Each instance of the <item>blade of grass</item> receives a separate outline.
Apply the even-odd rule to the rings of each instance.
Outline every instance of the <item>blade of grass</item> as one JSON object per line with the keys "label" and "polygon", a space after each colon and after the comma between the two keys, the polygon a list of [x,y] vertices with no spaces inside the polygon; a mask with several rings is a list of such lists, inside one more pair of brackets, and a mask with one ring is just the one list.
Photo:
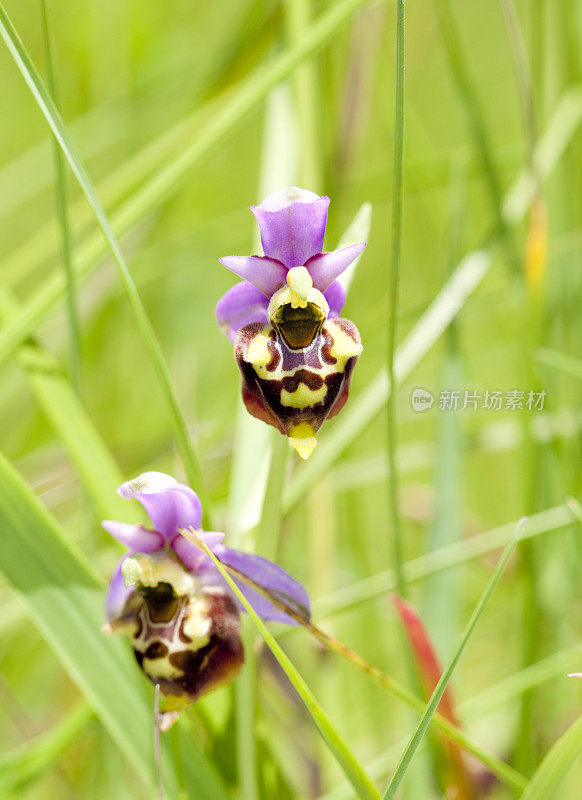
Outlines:
{"label": "blade of grass", "polygon": [[[395,372],[394,364],[397,329],[398,292],[400,271],[402,224],[404,139],[404,85],[405,63],[405,0],[396,0],[396,66],[393,171],[391,227],[391,248],[388,281],[389,288],[388,297],[387,374],[388,385],[393,388]],[[392,525],[392,544],[395,575],[399,594],[404,596],[405,588],[402,567],[403,560],[401,523],[398,502],[398,475],[396,459],[397,441],[396,400],[396,391],[390,391],[386,403],[387,419],[387,455],[389,467],[388,493],[390,514]]]}
{"label": "blade of grass", "polygon": [[[226,571],[270,600],[270,602],[288,615],[326,647],[338,654],[377,683],[385,690],[417,711],[422,711],[426,708],[424,702],[399,683],[391,678],[334,637],[325,632],[311,621],[305,610],[290,604],[275,592],[266,588],[230,565],[223,565]],[[440,713],[435,713],[432,721],[446,736],[472,754],[484,764],[505,783],[513,788],[521,791],[527,783],[526,779],[499,758],[485,750],[462,731],[456,724]],[[198,545],[198,540],[195,531],[184,530],[182,534]]]}
{"label": "blade of grass", "polygon": [[[151,738],[151,721],[152,695],[132,661],[129,650],[122,641],[101,634],[100,629],[103,619],[104,584],[85,559],[38,501],[19,475],[0,454],[0,527],[3,532],[0,538],[0,569],[22,597],[33,621],[131,765],[150,787],[155,788],[155,774]],[[193,737],[188,737],[187,777],[197,796],[206,800],[227,800],[225,789]],[[165,777],[169,797],[175,797],[179,784],[173,761],[167,756],[171,737],[165,741]]]}
{"label": "blade of grass", "polygon": [[[411,583],[499,550],[506,546],[518,523],[512,522],[423,555],[404,564],[406,582]],[[320,619],[349,610],[360,604],[384,595],[395,588],[393,571],[387,570],[351,585],[315,602],[314,607],[314,618]],[[564,504],[530,516],[522,532],[522,539],[533,538],[560,529],[565,529],[579,521],[570,506]]]}
{"label": "blade of grass", "polygon": [[539,348],[534,355],[536,360],[553,368],[558,369],[574,377],[582,379],[582,360],[573,357],[565,353],[549,348]]}
{"label": "blade of grass", "polygon": [[498,562],[497,566],[484,591],[476,607],[447,666],[441,676],[426,708],[402,755],[382,800],[391,800],[395,795],[397,790],[432,719],[461,656],[476,625],[501,577],[503,572],[521,537],[522,528],[525,520],[521,520]]}
{"label": "blade of grass", "polygon": [[441,32],[447,53],[450,67],[453,73],[460,94],[464,104],[475,144],[475,148],[481,160],[496,221],[496,227],[500,233],[506,250],[509,265],[515,274],[519,274],[520,262],[517,248],[503,211],[503,199],[500,181],[495,164],[484,115],[478,99],[464,54],[452,9],[449,0],[433,0]]}
{"label": "blade of grass", "polygon": [[[57,183],[56,187],[57,207],[57,213],[62,243],[62,256],[65,275],[68,323],[69,327],[69,350],[71,382],[76,392],[80,395],[81,387],[81,341],[79,316],[72,260],[72,240],[69,210],[69,196],[64,159],[60,148],[57,143],[53,141]],[[46,62],[48,89],[55,105],[58,109],[58,97],[56,76],[54,68],[51,39],[46,0],[41,0],[42,31]]]}
{"label": "blade of grass", "polygon": [[580,716],[557,741],[546,755],[532,777],[520,800],[547,800],[558,797],[559,787],[582,750],[582,716]]}
{"label": "blade of grass", "polygon": [[0,759],[0,797],[6,797],[20,791],[49,770],[58,758],[75,740],[80,734],[93,716],[93,711],[87,703],[82,701],[75,706],[51,730],[23,746],[4,754]]}
{"label": "blade of grass", "polygon": [[[250,415],[239,397],[236,420],[228,504],[229,516],[229,535],[236,546],[255,551],[254,530],[258,524],[270,526],[264,533],[270,536],[269,549],[275,549],[279,531],[278,522],[281,491],[276,482],[284,475],[289,447],[284,437]],[[264,123],[258,194],[259,201],[281,186],[296,184],[298,169],[298,134],[291,92],[285,83],[273,91],[267,99]],[[252,626],[244,625],[243,636],[246,655],[246,667],[235,686],[237,767],[240,792],[243,800],[256,800],[259,796],[256,738],[257,722],[257,662],[254,648],[256,633]],[[254,227],[252,252],[262,253],[259,229]]]}
{"label": "blade of grass", "polygon": [[109,221],[96,195],[91,181],[78,154],[70,141],[62,120],[2,5],[0,3],[0,32],[11,55],[47,121],[94,214],[120,273],[121,281],[156,373],[160,388],[166,400],[178,448],[190,483],[198,491],[207,515],[209,505],[205,482],[197,455],[190,439],[186,422],[179,406],[169,369],[162,350]]}
{"label": "blade of grass", "polygon": [[[457,315],[488,270],[492,262],[491,251],[477,250],[466,256],[408,336],[396,351],[394,367],[396,386],[404,381],[427,353],[450,323]],[[283,506],[285,513],[289,513],[313,484],[340,456],[382,409],[388,398],[390,390],[387,373],[384,369],[379,371],[366,390],[352,400],[309,460],[291,481],[284,497]],[[577,88],[565,94],[536,150],[536,162],[542,179],[548,178],[582,120],[582,90]],[[508,222],[515,223],[522,219],[535,195],[537,185],[528,172],[524,172],[517,180],[504,199],[503,212]],[[0,335],[0,360],[2,340]]]}
{"label": "blade of grass", "polygon": [[338,733],[297,670],[238,587],[225,568],[195,532],[191,531],[192,538],[213,562],[230,588],[247,612],[310,714],[322,737],[351,783],[358,796],[364,800],[379,799],[379,793],[354,756],[342,736]]}
{"label": "blade of grass", "polygon": [[[316,20],[296,46],[287,49],[270,63],[258,67],[246,78],[228,92],[227,100],[209,118],[192,142],[127,199],[112,219],[112,228],[120,235],[131,229],[133,225],[168,199],[186,180],[190,170],[219,146],[237,125],[266,98],[270,91],[289,76],[298,65],[321,50],[361,6],[370,0],[340,0]],[[61,274],[53,274],[43,285],[18,315],[0,334],[0,362],[7,357],[17,345],[23,341],[60,297],[64,288]],[[107,251],[100,236],[89,238],[75,259],[75,268],[77,279],[88,275]]]}
{"label": "blade of grass", "polygon": [[[27,376],[36,399],[51,426],[64,445],[70,460],[80,477],[94,506],[95,512],[100,518],[117,518],[138,521],[135,508],[128,508],[117,494],[116,487],[124,480],[119,468],[70,383],[62,373],[55,359],[32,342],[20,347],[17,353],[17,359]],[[8,291],[0,289],[0,321],[13,312],[16,301]]]}
{"label": "blade of grass", "polygon": [[[422,688],[422,693],[427,703],[438,682],[442,671],[440,659],[432,640],[419,614],[413,606],[395,593],[392,597],[393,602],[409,644]],[[462,751],[457,744],[441,734],[435,740],[439,747],[435,754],[435,771],[441,788],[447,797],[451,796],[463,800],[469,800],[475,796],[477,788],[471,771]],[[456,726],[460,727],[457,705],[451,687],[447,686],[439,705],[441,714]]]}

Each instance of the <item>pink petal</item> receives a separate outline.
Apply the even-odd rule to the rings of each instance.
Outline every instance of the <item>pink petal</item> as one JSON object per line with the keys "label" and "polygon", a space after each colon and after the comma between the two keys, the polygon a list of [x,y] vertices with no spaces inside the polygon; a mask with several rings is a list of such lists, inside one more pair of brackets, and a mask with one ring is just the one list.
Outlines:
{"label": "pink petal", "polygon": [[310,259],[306,266],[313,280],[314,287],[324,292],[330,285],[362,252],[366,246],[366,243],[358,243],[332,252],[319,254]]}
{"label": "pink petal", "polygon": [[283,264],[273,258],[257,256],[227,256],[219,259],[222,265],[253,285],[269,298],[280,288],[284,285],[286,280],[287,270]]}

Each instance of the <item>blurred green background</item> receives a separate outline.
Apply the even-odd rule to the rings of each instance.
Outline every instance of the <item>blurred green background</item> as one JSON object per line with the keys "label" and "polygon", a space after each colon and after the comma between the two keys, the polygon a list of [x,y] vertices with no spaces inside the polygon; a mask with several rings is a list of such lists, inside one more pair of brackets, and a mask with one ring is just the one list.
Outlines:
{"label": "blurred green background", "polygon": [[[464,255],[486,246],[493,263],[442,337],[421,336],[421,360],[397,389],[399,496],[405,562],[546,509],[558,508],[558,523],[519,549],[486,611],[452,680],[465,729],[528,777],[579,712],[582,688],[565,674],[582,667],[580,639],[580,523],[573,500],[581,493],[582,302],[581,229],[582,7],[576,0],[448,3],[441,0],[407,2],[403,239],[397,341],[405,342]],[[385,3],[361,3],[308,65],[241,118],[122,238],[123,250],[168,362],[210,491],[213,525],[277,560],[310,589],[321,625],[389,674],[412,686],[406,646],[384,583],[371,599],[350,606],[341,591],[394,566],[386,455],[386,414],[363,402],[366,424],[355,436],[340,426],[386,362],[395,68],[395,8]],[[263,459],[264,436],[240,445],[239,378],[230,345],[214,323],[214,304],[235,281],[217,261],[220,255],[251,253],[257,236],[249,209],[280,176],[332,198],[325,248],[333,249],[363,203],[373,205],[369,242],[353,282],[344,314],[358,325],[364,345],[345,412],[320,430],[319,448],[332,454],[277,525],[278,503],[269,487],[271,518],[251,534],[233,514],[233,447]],[[302,39],[309,23],[341,3],[301,1],[307,22],[285,3],[236,0],[148,2],[144,0],[48,0],[60,109],[107,212],[113,216],[156,171],[204,136],[250,72],[268,73],[280,53]],[[66,665],[31,621],[18,591],[0,577],[0,778],[0,796],[40,800],[153,796],[104,727],[87,709]],[[82,406],[118,464],[122,480],[155,468],[185,479],[162,394],[113,263],[105,256],[79,285]],[[236,797],[254,797],[240,770],[245,737],[257,764],[256,798],[305,798],[354,796],[283,675],[255,642],[257,674],[249,667],[237,696],[232,686],[210,696],[186,713],[213,767]],[[63,267],[56,211],[53,149],[48,128],[5,47],[0,47],[0,319],[8,325]],[[99,572],[108,578],[119,553],[98,526],[104,511],[75,462],[61,427],[44,411],[29,370],[13,348],[1,364],[2,451]],[[299,631],[280,639],[320,702],[382,788],[401,751],[389,749],[414,729],[414,713]],[[406,584],[407,596],[421,612],[443,660],[447,660],[496,563],[492,535],[489,553]],[[546,391],[544,410],[438,410],[442,391]],[[66,308],[63,293],[29,332],[65,374],[70,374]],[[6,8],[41,74],[47,74],[40,7],[36,0],[7,0]],[[433,777],[440,755],[425,747],[406,776],[401,796],[428,800],[444,796]],[[74,259],[99,232],[78,187],[69,173]],[[501,199],[539,156],[541,160],[518,221],[507,211],[505,234],[500,233]],[[552,797],[578,799],[582,768],[579,762]],[[410,393],[419,386],[437,397],[431,410],[413,411]],[[291,453],[282,479],[287,490],[307,467]],[[532,278],[532,237],[540,243],[540,282]],[[235,710],[242,692],[257,692],[246,717]],[[266,443],[282,459],[287,445],[274,434]],[[512,797],[511,791],[497,784],[491,797]],[[111,516],[124,514],[111,490]],[[325,449],[337,430],[341,445]],[[127,521],[138,512],[127,503]]]}

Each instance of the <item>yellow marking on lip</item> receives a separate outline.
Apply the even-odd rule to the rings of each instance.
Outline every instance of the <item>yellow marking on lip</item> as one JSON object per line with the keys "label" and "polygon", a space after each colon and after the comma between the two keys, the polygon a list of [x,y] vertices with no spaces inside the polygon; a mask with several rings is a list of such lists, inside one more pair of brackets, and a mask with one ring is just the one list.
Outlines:
{"label": "yellow marking on lip", "polygon": [[310,424],[304,422],[291,427],[291,433],[289,438],[289,442],[303,460],[307,460],[314,450],[317,445],[317,440],[315,437],[315,431]]}
{"label": "yellow marking on lip", "polygon": [[143,671],[152,678],[164,678],[169,679],[182,676],[184,674],[182,670],[172,665],[167,655],[162,658],[152,659],[144,658],[142,664]]}
{"label": "yellow marking on lip", "polygon": [[314,390],[310,389],[305,383],[300,383],[294,392],[288,392],[284,389],[281,391],[280,400],[283,406],[295,408],[299,409],[314,405],[324,400],[327,393],[327,387],[325,383],[318,389]]}
{"label": "yellow marking on lip", "polygon": [[253,337],[249,343],[244,358],[245,361],[253,366],[257,370],[267,365],[271,359],[271,354],[268,346],[270,339],[269,333],[271,329],[268,325]]}
{"label": "yellow marking on lip", "polygon": [[325,326],[333,338],[333,343],[330,349],[331,355],[338,360],[333,371],[343,371],[346,363],[349,358],[359,355],[363,349],[361,343],[356,342],[353,338],[345,333],[341,326],[329,319]]}

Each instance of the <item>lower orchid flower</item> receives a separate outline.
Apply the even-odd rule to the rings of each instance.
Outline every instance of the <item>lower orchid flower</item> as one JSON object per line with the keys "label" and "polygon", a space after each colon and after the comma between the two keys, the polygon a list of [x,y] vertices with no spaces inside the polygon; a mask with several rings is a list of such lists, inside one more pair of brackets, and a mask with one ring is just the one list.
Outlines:
{"label": "lower orchid flower", "polygon": [[191,528],[222,563],[234,573],[236,583],[261,617],[293,625],[298,623],[245,581],[266,590],[267,595],[280,600],[301,618],[309,619],[309,598],[304,588],[277,565],[259,556],[243,553],[223,545],[224,533],[201,531],[201,504],[195,492],[164,473],[148,472],[119,486],[118,491],[123,498],[137,498],[149,515],[153,528],[113,521],[103,521],[103,527],[130,550],[122,558],[110,582],[107,600],[108,623],[102,629],[107,633],[122,633],[129,637],[139,666],[152,683],[157,685],[164,698],[162,706],[162,728],[167,729],[176,720],[179,710],[213,689],[232,681],[242,669],[244,655],[240,632],[239,604],[210,558],[186,535]]}
{"label": "lower orchid flower", "polygon": [[270,195],[257,207],[250,207],[259,224],[264,256],[233,256],[220,258],[221,263],[243,279],[223,296],[215,308],[219,325],[234,343],[236,360],[242,375],[242,396],[249,413],[276,428],[287,437],[302,458],[307,459],[317,444],[315,435],[325,419],[338,413],[347,400],[351,374],[362,349],[359,333],[353,323],[339,317],[345,301],[345,293],[337,278],[362,252],[366,244],[361,242],[326,254],[322,250],[330,199],[296,187],[287,187]]}

